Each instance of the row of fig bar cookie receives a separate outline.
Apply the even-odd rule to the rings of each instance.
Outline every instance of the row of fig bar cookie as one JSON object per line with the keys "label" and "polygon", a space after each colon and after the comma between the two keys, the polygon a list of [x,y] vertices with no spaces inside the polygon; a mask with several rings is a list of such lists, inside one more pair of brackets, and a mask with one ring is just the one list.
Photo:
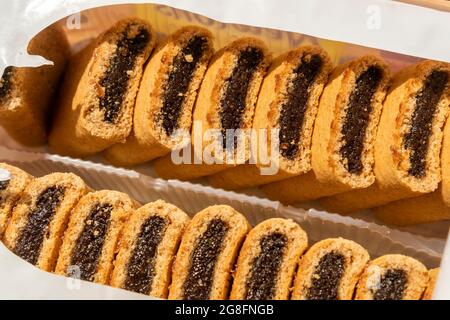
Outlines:
{"label": "row of fig bar cookie", "polygon": [[[49,137],[49,146],[56,152],[74,157],[83,157],[102,152],[111,163],[120,166],[131,166],[164,156],[183,143],[184,133],[189,137],[193,123],[201,123],[203,132],[212,129],[220,129],[224,136],[227,129],[243,129],[252,127],[253,112],[262,79],[270,62],[270,55],[266,46],[262,41],[252,38],[242,38],[234,41],[214,54],[213,37],[208,30],[198,27],[184,27],[157,45],[145,66],[136,65],[136,80],[124,78],[124,70],[118,70],[114,64],[116,53],[101,49],[107,40],[115,48],[114,41],[108,40],[127,25],[118,23],[108,32],[99,36],[95,43],[81,52],[71,61],[62,86],[61,99]],[[205,175],[218,169],[215,165],[192,169],[181,167],[177,169],[200,176],[199,170],[206,170]],[[111,84],[103,81],[109,77],[108,70],[102,63],[114,71]],[[223,138],[223,149],[227,148]],[[140,82],[140,73],[144,74]]]}
{"label": "row of fig bar cookie", "polygon": [[[425,61],[400,71],[391,81],[387,69],[381,62],[365,57],[337,67],[331,75],[318,102],[318,108],[313,129],[301,134],[300,143],[310,142],[304,153],[297,151],[294,161],[286,162],[285,145],[280,144],[280,174],[266,176],[260,175],[261,164],[241,166],[224,171],[208,178],[213,186],[228,189],[236,189],[260,185],[269,198],[291,205],[321,198],[321,205],[331,212],[349,213],[386,204],[396,200],[418,196],[435,191],[442,179],[442,189],[427,197],[414,199],[415,204],[402,201],[377,209],[378,217],[387,222],[396,224],[419,223],[450,218],[448,195],[447,143],[450,138],[450,121],[445,125],[449,110],[449,78],[450,68],[448,64],[430,61]],[[264,94],[271,91],[261,91],[256,112],[254,124],[257,128],[259,123],[270,127],[270,116],[284,105],[264,102]],[[309,164],[304,171],[293,168],[304,160]],[[263,85],[269,85],[270,78],[278,75],[269,73]],[[257,109],[260,101],[270,111]],[[283,123],[279,122],[281,143],[283,135]],[[288,146],[302,150],[301,146],[292,142]],[[259,120],[258,112],[263,114],[263,121]]]}
{"label": "row of fig bar cookie", "polygon": [[76,175],[69,173],[54,173],[36,179],[14,166],[0,164],[1,170],[9,172],[9,179],[1,181],[0,198],[0,228],[3,243],[17,255],[43,270],[162,298],[177,299],[342,299],[411,299],[430,298],[437,270],[430,273],[418,260],[402,255],[385,255],[371,261],[368,252],[357,243],[340,238],[328,239],[316,243],[309,248],[307,235],[298,224],[288,219],[274,218],[263,221],[252,229],[245,217],[229,206],[219,205],[209,207],[196,214],[191,220],[182,210],[161,200],[141,206],[124,193],[109,190],[93,191]]}
{"label": "row of fig bar cookie", "polygon": [[[269,198],[289,205],[320,199],[320,204],[329,211],[347,214],[369,208],[382,206],[394,201],[432,193],[425,197],[402,201],[377,209],[378,217],[386,222],[394,224],[407,224],[449,219],[450,215],[448,159],[450,144],[450,120],[445,126],[450,107],[449,64],[431,61],[424,61],[401,70],[391,79],[386,65],[378,59],[371,57],[365,57],[336,67],[329,77],[319,98],[315,94],[309,97],[309,105],[298,104],[289,110],[289,119],[293,121],[303,120],[303,122],[294,122],[294,127],[300,130],[295,138],[289,135],[284,117],[286,94],[277,86],[273,86],[284,69],[275,67],[265,78],[256,109],[254,127],[279,128],[280,151],[279,174],[265,176],[260,173],[263,164],[245,165],[223,171],[208,178],[213,186],[227,189],[237,189],[259,185]],[[314,126],[309,126],[308,117],[313,117]],[[270,118],[279,113],[276,124]],[[284,135],[289,137],[289,143],[283,143]],[[296,150],[293,154],[287,150]],[[441,189],[437,190],[441,181]]]}
{"label": "row of fig bar cookie", "polygon": [[[62,154],[81,157],[100,152],[117,143],[123,143],[128,138],[129,150],[142,149],[141,162],[155,154],[166,152],[169,136],[179,128],[190,128],[192,107],[206,68],[214,51],[212,34],[204,28],[192,26],[182,28],[165,39],[157,39],[157,34],[147,21],[137,18],[130,18],[119,21],[102,33],[80,52],[70,58],[68,41],[61,27],[56,24],[44,30],[31,41],[29,48],[30,54],[38,54],[54,62],[53,66],[34,68],[7,67],[0,80],[0,124],[19,142],[26,145],[36,145],[45,143],[48,137],[51,148]],[[141,81],[143,77],[141,95],[136,99]],[[158,123],[148,127],[147,122]],[[146,148],[140,148],[141,142]],[[61,88],[56,94],[56,87]]]}
{"label": "row of fig bar cookie", "polygon": [[450,132],[450,123],[447,119],[450,108],[450,64],[425,61],[416,65],[405,68],[396,75],[385,99],[373,148],[373,168],[370,174],[376,179],[363,188],[351,188],[345,192],[321,199],[322,206],[327,210],[346,214],[365,209],[377,207],[375,211],[378,218],[387,223],[401,225],[438,221],[450,218],[447,195],[448,173],[448,160]]}
{"label": "row of fig bar cookie", "polygon": [[[1,80],[0,120],[5,119],[1,124],[21,143],[33,145],[44,142],[49,130],[49,144],[52,151],[74,157],[84,157],[104,151],[107,159],[115,165],[128,166],[145,162],[166,155],[181,142],[172,136],[182,130],[190,133],[193,120],[200,120],[204,130],[221,129],[223,134],[228,129],[251,128],[254,109],[261,83],[271,59],[267,46],[260,40],[253,38],[241,38],[229,44],[214,55],[213,36],[207,29],[194,26],[184,27],[164,39],[156,40],[156,34],[147,22],[136,18],[129,18],[118,22],[101,34],[84,49],[70,59],[64,75],[56,103],[52,123],[46,128],[45,120],[50,102],[50,94],[46,87],[41,86],[41,82],[56,84],[63,70],[65,59],[59,68],[37,69],[33,72],[42,74],[42,81],[35,82],[32,74],[28,74],[24,68],[8,68],[4,73]],[[41,93],[45,98],[46,108],[33,108]],[[29,121],[23,121],[24,114],[40,116]],[[49,44],[47,51],[62,51],[55,45]],[[34,40],[39,44],[47,38],[41,36]],[[53,58],[45,52],[37,52],[48,58]],[[35,92],[37,97],[29,98],[29,92]],[[31,132],[31,128],[36,128],[40,133]],[[14,102],[21,102],[10,106]]]}
{"label": "row of fig bar cookie", "polygon": [[[448,158],[450,123],[444,128],[449,109],[449,64],[441,62],[424,61],[400,71],[392,79],[387,64],[375,56],[365,56],[334,68],[326,52],[317,47],[307,46],[294,49],[272,60],[265,43],[253,38],[237,39],[214,54],[213,37],[209,31],[199,27],[184,27],[159,43],[150,25],[141,19],[129,18],[118,22],[70,60],[60,91],[49,142],[52,149],[61,154],[82,157],[103,151],[107,159],[115,165],[130,166],[155,159],[154,168],[161,177],[188,180],[209,176],[210,184],[218,188],[233,189],[260,186],[269,198],[290,204],[320,199],[322,206],[332,212],[347,213],[375,207],[379,218],[388,223],[407,224],[450,219],[450,190]],[[36,73],[38,69],[7,69],[2,77],[0,95],[0,120],[12,135],[31,142],[43,136],[41,119],[51,90],[40,88],[41,83],[53,83],[62,70],[58,58],[48,56],[56,61],[51,77],[49,71]],[[251,129],[266,129],[268,139],[260,138],[256,146],[250,147],[250,138],[244,134],[243,149],[237,150],[236,140],[226,142],[227,130]],[[191,133],[193,147],[184,150],[190,164],[174,163],[169,151],[181,145],[184,137],[175,133],[183,131]],[[261,174],[261,170],[275,163],[261,160],[264,149],[271,156],[273,139],[280,143],[276,174]],[[38,46],[52,28],[30,43],[30,49],[41,48],[40,55],[52,50]],[[213,159],[206,160],[203,156],[214,141],[221,147],[212,153]],[[244,160],[244,165],[226,163],[229,158]],[[209,129],[218,130],[219,134],[205,140]],[[45,81],[34,81],[37,74],[48,75]],[[195,123],[201,124],[199,131],[195,132]]]}

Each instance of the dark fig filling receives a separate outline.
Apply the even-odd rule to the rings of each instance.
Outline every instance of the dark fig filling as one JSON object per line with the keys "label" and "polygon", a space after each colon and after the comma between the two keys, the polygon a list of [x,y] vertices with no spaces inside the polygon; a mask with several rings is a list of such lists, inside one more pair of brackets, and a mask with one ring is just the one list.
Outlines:
{"label": "dark fig filling", "polygon": [[366,134],[366,130],[368,126],[373,107],[372,99],[382,79],[383,75],[382,69],[376,66],[370,66],[367,70],[362,73],[357,79],[353,90],[350,95],[347,110],[342,127],[343,143],[340,149],[340,153],[345,167],[347,171],[353,174],[359,174],[363,171],[362,155],[364,147],[364,142]]}
{"label": "dark fig filling", "polygon": [[346,260],[344,256],[336,251],[332,251],[324,255],[320,260],[311,278],[311,285],[306,296],[308,300],[338,300],[338,291],[341,279],[344,273]]}
{"label": "dark fig filling", "polygon": [[174,58],[171,70],[166,84],[163,98],[162,115],[162,126],[168,136],[170,136],[175,130],[179,128],[179,119],[181,114],[183,102],[188,90],[198,64],[207,48],[208,43],[207,38],[200,36],[194,36],[178,54]]}
{"label": "dark fig filling", "polygon": [[226,86],[224,94],[220,102],[220,109],[219,114],[221,121],[221,130],[223,141],[223,148],[232,149],[236,146],[237,140],[235,136],[234,141],[227,141],[226,136],[226,130],[229,129],[236,130],[241,128],[242,122],[246,107],[246,101],[248,90],[255,72],[263,59],[263,54],[260,49],[252,47],[247,47],[245,50],[241,51],[236,64],[230,76],[226,81]]}
{"label": "dark fig filling", "polygon": [[246,287],[247,287],[246,298],[248,300],[266,300],[273,299],[275,293],[277,277],[283,261],[284,253],[287,243],[287,238],[284,234],[278,233],[274,233],[264,236],[260,241],[260,254],[252,261],[250,276],[247,280]]}
{"label": "dark fig filling", "polygon": [[97,268],[98,263],[104,244],[110,223],[111,213],[113,209],[113,205],[106,203],[98,203],[93,205],[91,210],[85,221],[84,227],[76,242],[76,244],[73,250],[71,260],[71,267],[78,267],[79,271],[79,278],[82,280],[93,281]]}
{"label": "dark fig filling", "polygon": [[206,231],[199,238],[192,253],[191,257],[189,270],[183,286],[185,300],[205,300],[209,299],[212,287],[215,269],[218,257],[219,257],[225,237],[229,229],[227,223],[220,219],[217,218],[210,221]]}
{"label": "dark fig filling", "polygon": [[298,145],[301,138],[301,133],[304,121],[309,95],[313,84],[323,65],[323,61],[319,55],[312,55],[308,61],[303,56],[300,63],[293,71],[294,76],[291,83],[288,87],[287,98],[286,102],[281,107],[279,121],[280,130],[279,132],[280,150],[283,157],[292,161],[296,156],[298,151]]}
{"label": "dark fig filling", "polygon": [[407,275],[405,271],[401,269],[388,269],[381,277],[379,289],[376,290],[373,295],[374,300],[402,300],[407,284]]}
{"label": "dark fig filling", "polygon": [[99,100],[99,108],[104,111],[104,121],[110,123],[115,123],[121,111],[122,105],[126,95],[131,72],[134,68],[137,59],[143,52],[150,40],[150,35],[147,29],[140,27],[134,36],[129,36],[131,24],[123,32],[117,43],[117,47],[114,54],[111,58],[107,69],[99,84],[104,88],[104,93]]}
{"label": "dark fig filling", "polygon": [[0,99],[1,99],[8,95],[11,89],[11,80],[13,73],[13,67],[9,66],[7,67],[6,67],[1,78],[0,79]]}
{"label": "dark fig filling", "polygon": [[137,237],[135,246],[131,254],[131,257],[127,266],[126,277],[124,288],[136,292],[144,294],[149,294],[151,290],[153,280],[155,273],[155,266],[157,249],[164,235],[167,224],[166,220],[164,218],[157,216],[152,216],[143,223],[139,234]]}
{"label": "dark fig filling", "polygon": [[427,77],[421,89],[417,94],[415,98],[415,108],[412,116],[410,129],[404,138],[404,145],[406,149],[410,150],[410,157],[409,155],[410,167],[407,174],[416,178],[423,178],[426,173],[426,157],[429,146],[430,138],[432,131],[433,119],[436,112],[439,101],[448,83],[448,73],[445,71],[434,70]]}
{"label": "dark fig filling", "polygon": [[45,236],[48,236],[50,223],[57,209],[64,198],[65,190],[63,187],[55,186],[51,186],[46,189],[38,196],[34,207],[30,212],[28,216],[28,220],[24,228],[20,232],[14,250],[16,254],[25,260],[34,265],[37,263]]}

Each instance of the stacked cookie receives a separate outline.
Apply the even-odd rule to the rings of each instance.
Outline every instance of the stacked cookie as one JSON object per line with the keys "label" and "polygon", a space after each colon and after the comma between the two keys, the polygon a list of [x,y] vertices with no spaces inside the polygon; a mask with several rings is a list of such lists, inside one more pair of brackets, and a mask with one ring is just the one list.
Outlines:
{"label": "stacked cookie", "polygon": [[308,248],[308,237],[301,227],[292,220],[277,218],[268,219],[252,228],[243,214],[226,205],[211,206],[198,213],[191,219],[179,208],[160,200],[142,206],[125,194],[110,190],[93,191],[76,175],[69,173],[54,173],[35,179],[18,168],[5,164],[0,164],[1,169],[9,172],[9,180],[2,181],[0,192],[2,240],[7,247],[22,258],[46,271],[121,288],[161,298],[195,300],[218,299],[268,300],[275,299],[361,299],[390,300],[430,298],[436,276],[418,261],[404,255],[385,255],[371,261],[368,252],[357,243],[340,238],[324,239]]}

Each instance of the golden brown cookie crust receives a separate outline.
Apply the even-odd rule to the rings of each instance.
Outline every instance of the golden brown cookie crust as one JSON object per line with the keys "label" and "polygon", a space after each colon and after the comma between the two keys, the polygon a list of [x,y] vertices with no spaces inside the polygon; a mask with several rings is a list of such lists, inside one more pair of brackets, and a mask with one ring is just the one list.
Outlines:
{"label": "golden brown cookie crust", "polygon": [[[156,159],[152,163],[152,165],[159,177],[167,180],[170,179],[177,179],[183,181],[188,181],[197,179],[202,177],[211,175],[223,170],[226,165],[220,164],[213,164],[209,165],[201,164],[197,164],[192,160],[191,164],[175,164],[172,160],[170,153],[169,155]],[[192,156],[191,159],[195,159]],[[193,151],[190,152],[193,154]]]}
{"label": "golden brown cookie crust", "polygon": [[389,192],[380,188],[380,187],[376,180],[375,183],[364,189],[357,189],[333,195],[319,199],[319,202],[324,209],[328,211],[343,214],[349,214],[375,206],[378,204],[388,203],[391,198],[395,199],[402,196],[404,193],[402,188],[389,190]]}
{"label": "golden brown cookie crust", "polygon": [[283,180],[267,184],[260,187],[269,199],[279,201],[284,204],[293,204],[310,201],[317,199],[318,195],[326,196],[343,190],[337,186],[333,188],[326,184],[319,182],[316,177],[314,172],[311,169],[308,173]]}
{"label": "golden brown cookie crust", "polygon": [[373,211],[377,219],[386,224],[400,226],[405,226],[446,220],[450,219],[450,208],[442,201],[442,187],[439,187],[436,191],[422,196],[405,199],[391,202],[383,206],[374,208]]}

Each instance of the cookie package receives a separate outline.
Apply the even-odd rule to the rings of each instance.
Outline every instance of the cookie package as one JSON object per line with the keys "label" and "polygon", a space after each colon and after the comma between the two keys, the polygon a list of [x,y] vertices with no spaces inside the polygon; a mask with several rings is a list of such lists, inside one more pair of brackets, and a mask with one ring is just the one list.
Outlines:
{"label": "cookie package", "polygon": [[[0,294],[8,297],[123,298],[185,300],[425,300],[450,298],[448,226],[450,219],[449,177],[450,119],[450,60],[441,36],[449,20],[443,19],[443,8],[426,9],[395,1],[388,9],[381,0],[374,0],[383,10],[383,28],[376,28],[377,21],[368,8],[366,26],[349,14],[339,26],[320,18],[327,13],[340,17],[343,7],[336,4],[297,7],[287,4],[275,15],[262,11],[249,14],[245,3],[225,4],[226,11],[188,1],[171,8],[169,1],[156,4],[121,4],[99,7],[82,3],[67,16],[56,14],[57,6],[49,3],[47,15],[26,3],[6,9],[5,38],[0,40],[0,221]],[[402,33],[404,17],[421,15],[421,19]],[[276,20],[302,9],[299,19]],[[366,37],[372,26],[384,37]],[[36,284],[26,292],[16,291],[32,281]],[[320,28],[309,18],[304,13],[323,22]],[[366,10],[363,3],[353,3],[354,9]],[[14,31],[11,16],[18,20]]]}

